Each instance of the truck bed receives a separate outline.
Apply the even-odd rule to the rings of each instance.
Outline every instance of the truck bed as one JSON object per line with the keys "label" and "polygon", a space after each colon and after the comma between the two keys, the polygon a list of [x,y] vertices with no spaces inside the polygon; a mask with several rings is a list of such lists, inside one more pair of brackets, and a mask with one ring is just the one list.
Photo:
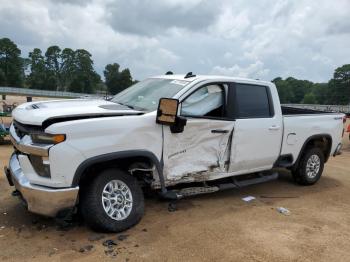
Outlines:
{"label": "truck bed", "polygon": [[328,135],[330,139],[330,143],[332,144],[331,153],[332,154],[340,142],[343,130],[343,114],[331,112],[326,112],[307,109],[303,109],[288,107],[282,107],[283,123],[284,128],[282,146],[281,155],[289,155],[293,156],[293,162],[296,160],[305,142],[311,137],[318,135]]}
{"label": "truck bed", "polygon": [[296,115],[313,114],[322,114],[333,113],[328,111],[323,111],[308,109],[292,107],[282,106],[281,105],[282,115]]}

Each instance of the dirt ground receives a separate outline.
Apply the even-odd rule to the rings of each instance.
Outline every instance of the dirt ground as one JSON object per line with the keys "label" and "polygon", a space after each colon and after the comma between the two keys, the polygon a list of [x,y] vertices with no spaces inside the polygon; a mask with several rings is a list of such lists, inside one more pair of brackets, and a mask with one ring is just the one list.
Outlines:
{"label": "dirt ground", "polygon": [[[2,105],[2,101],[6,102],[8,104],[12,104],[14,103],[21,104],[26,102],[26,97],[24,96],[20,96],[6,95],[6,100],[2,100],[2,96],[0,96],[0,105]],[[33,102],[38,101],[42,101],[46,100],[55,99],[55,98],[35,97],[33,97],[32,100]]]}
{"label": "dirt ground", "polygon": [[[69,261],[73,260],[96,261],[266,261],[349,261],[350,253],[349,245],[350,237],[350,145],[347,133],[344,139],[343,154],[335,158],[331,157],[319,182],[315,186],[304,187],[294,184],[288,172],[281,172],[278,180],[237,190],[232,190],[180,200],[175,212],[168,212],[168,203],[156,199],[147,199],[145,215],[138,225],[121,234],[107,234],[95,233],[82,224],[65,229],[59,226],[54,219],[49,219],[27,212],[16,197],[11,196],[12,189],[8,184],[4,176],[0,176],[0,261]],[[10,145],[0,145],[0,165],[1,171],[7,162],[12,150]],[[287,216],[277,212],[276,207],[284,207],[290,210],[291,214]],[[257,198],[250,202],[241,201],[244,196],[253,196]],[[114,245],[107,247],[102,244],[107,240],[113,240]]]}

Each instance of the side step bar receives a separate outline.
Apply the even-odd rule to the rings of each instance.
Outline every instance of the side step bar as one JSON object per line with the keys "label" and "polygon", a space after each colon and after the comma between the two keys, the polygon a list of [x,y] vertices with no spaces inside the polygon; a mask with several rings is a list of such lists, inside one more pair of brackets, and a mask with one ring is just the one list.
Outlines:
{"label": "side step bar", "polygon": [[252,185],[266,182],[278,179],[278,172],[273,173],[268,175],[263,175],[265,174],[259,172],[258,177],[242,180],[237,180],[237,178],[233,178],[233,182],[220,184],[214,186],[194,187],[183,188],[178,190],[169,190],[165,193],[161,193],[161,197],[165,199],[172,200],[176,200],[191,196],[210,193],[225,190],[236,188],[240,188]]}
{"label": "side step bar", "polygon": [[260,175],[256,178],[249,179],[245,180],[238,181],[235,179],[234,178],[234,183],[239,187],[243,187],[256,184],[267,182],[274,180],[275,180],[278,178],[278,174],[279,173],[275,172],[269,175],[264,175],[261,173],[258,174]]}

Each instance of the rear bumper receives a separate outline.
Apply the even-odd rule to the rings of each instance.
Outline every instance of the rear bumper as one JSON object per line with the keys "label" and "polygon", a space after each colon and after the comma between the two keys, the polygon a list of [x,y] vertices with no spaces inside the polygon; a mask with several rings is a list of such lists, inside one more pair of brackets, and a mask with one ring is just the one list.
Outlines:
{"label": "rear bumper", "polygon": [[69,188],[53,188],[37,185],[31,184],[23,172],[19,162],[16,154],[13,154],[10,159],[9,166],[7,169],[5,166],[5,174],[11,186],[14,185],[17,190],[21,193],[22,197],[26,204],[29,211],[39,214],[47,216],[52,217],[56,216],[58,212],[65,209],[74,207],[77,202],[79,187]]}

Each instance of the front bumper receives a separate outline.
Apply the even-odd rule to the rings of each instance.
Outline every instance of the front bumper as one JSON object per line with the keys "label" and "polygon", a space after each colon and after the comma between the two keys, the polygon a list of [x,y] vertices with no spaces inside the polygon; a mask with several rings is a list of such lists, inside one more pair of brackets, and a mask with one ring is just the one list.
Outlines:
{"label": "front bumper", "polygon": [[10,159],[9,166],[7,169],[5,166],[5,174],[8,180],[10,185],[14,185],[17,190],[21,193],[22,197],[26,204],[29,211],[39,214],[47,216],[52,217],[56,216],[59,211],[66,209],[71,208],[75,206],[77,202],[79,187],[69,188],[53,188],[37,185],[31,184],[23,172],[19,162],[16,154],[13,154]]}

